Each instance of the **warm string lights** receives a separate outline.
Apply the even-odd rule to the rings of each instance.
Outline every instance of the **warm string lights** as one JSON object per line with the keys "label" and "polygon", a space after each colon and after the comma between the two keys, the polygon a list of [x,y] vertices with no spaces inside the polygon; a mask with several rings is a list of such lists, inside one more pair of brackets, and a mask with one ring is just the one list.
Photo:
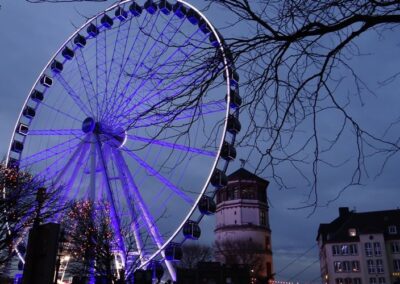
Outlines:
{"label": "warm string lights", "polygon": [[[64,220],[63,223],[66,228],[67,246],[66,252],[71,256],[71,260],[79,264],[83,270],[91,261],[95,261],[96,265],[107,265],[108,255],[112,255],[112,251],[116,246],[115,241],[115,235],[111,227],[111,221],[109,215],[109,205],[104,201],[93,202],[88,200],[82,200],[74,204]],[[99,270],[98,266],[95,270]]]}

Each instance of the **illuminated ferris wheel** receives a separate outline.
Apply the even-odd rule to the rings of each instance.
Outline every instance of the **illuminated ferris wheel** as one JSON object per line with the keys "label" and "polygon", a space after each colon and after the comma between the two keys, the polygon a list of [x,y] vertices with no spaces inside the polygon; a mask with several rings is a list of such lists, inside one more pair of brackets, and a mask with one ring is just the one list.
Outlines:
{"label": "illuminated ferris wheel", "polygon": [[135,251],[140,259],[140,267],[144,267],[152,260],[163,261],[174,279],[172,262],[181,258],[180,244],[187,239],[198,239],[201,233],[199,223],[203,216],[213,214],[216,208],[213,198],[216,189],[227,184],[225,173],[230,161],[236,157],[235,136],[240,130],[238,111],[241,101],[238,91],[238,79],[231,56],[220,35],[199,10],[186,2],[148,1],[143,3],[127,0],[115,4],[89,20],[70,37],[65,42],[50,60],[38,77],[23,106],[10,145],[7,157],[8,166],[30,171],[37,178],[48,182],[47,186],[62,186],[60,204],[73,200],[106,200],[109,206],[110,218],[119,251],[126,252],[127,246],[121,223],[128,222],[135,239]]}

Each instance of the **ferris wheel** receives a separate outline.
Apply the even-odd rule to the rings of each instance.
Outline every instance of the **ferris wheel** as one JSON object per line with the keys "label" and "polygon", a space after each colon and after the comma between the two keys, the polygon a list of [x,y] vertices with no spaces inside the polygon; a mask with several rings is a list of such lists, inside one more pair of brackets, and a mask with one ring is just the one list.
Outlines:
{"label": "ferris wheel", "polygon": [[149,1],[142,3],[126,0],[115,4],[89,20],[65,41],[41,72],[26,99],[17,122],[7,156],[7,165],[32,174],[46,186],[61,187],[60,204],[73,200],[107,200],[112,226],[121,256],[126,255],[127,246],[121,223],[128,223],[134,236],[136,252],[143,268],[152,260],[163,261],[174,280],[175,274],[172,262],[181,257],[180,243],[188,239],[198,239],[201,235],[199,223],[203,216],[213,214],[216,209],[213,199],[215,191],[227,183],[226,172],[229,162],[236,158],[235,137],[240,130],[239,111],[241,100],[238,90],[238,76],[233,65],[232,57],[221,36],[201,12],[187,2]]}

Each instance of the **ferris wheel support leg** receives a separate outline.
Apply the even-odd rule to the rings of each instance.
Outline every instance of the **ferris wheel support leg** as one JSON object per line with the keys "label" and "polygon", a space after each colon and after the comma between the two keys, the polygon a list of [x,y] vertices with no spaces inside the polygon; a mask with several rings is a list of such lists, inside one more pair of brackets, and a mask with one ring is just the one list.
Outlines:
{"label": "ferris wheel support leg", "polygon": [[[76,164],[70,177],[64,188],[64,193],[60,199],[59,205],[60,203],[63,207],[63,204],[67,198],[67,196],[73,185],[79,172],[81,169],[83,161],[87,153],[88,149],[88,145],[84,144],[81,149],[80,154],[77,160]],[[59,212],[54,218],[58,223],[59,221],[61,212]]]}
{"label": "ferris wheel support leg", "polygon": [[94,202],[96,197],[96,149],[97,141],[96,137],[92,133],[91,139],[90,154],[89,152],[90,158],[90,172],[89,189],[89,193],[88,197],[90,201]]}
{"label": "ferris wheel support leg", "polygon": [[85,140],[84,140],[78,144],[78,146],[64,167],[60,172],[57,177],[54,181],[53,185],[55,188],[60,185],[61,181],[61,180],[72,164],[76,159],[79,153],[80,153],[85,142]]}
{"label": "ferris wheel support leg", "polygon": [[110,181],[107,170],[107,167],[105,163],[104,157],[101,150],[101,143],[98,136],[95,136],[96,143],[95,144],[98,152],[99,158],[99,162],[101,166],[104,180],[104,184],[106,188],[106,192],[108,200],[110,203],[110,209],[112,224],[114,228],[115,233],[117,237],[119,248],[122,252],[122,259],[125,266],[126,262],[126,251],[123,239],[121,233],[121,226],[119,218],[116,212],[115,204],[111,188]]}
{"label": "ferris wheel support leg", "polygon": [[[127,179],[129,185],[132,190],[134,200],[138,206],[143,215],[147,227],[151,235],[154,242],[160,250],[163,245],[163,241],[162,237],[157,228],[154,221],[147,208],[143,200],[126,163],[121,154],[120,153],[118,158],[121,168],[125,175]],[[176,273],[175,269],[172,264],[171,261],[165,260],[165,263],[173,281],[176,281]],[[164,252],[162,252],[162,256],[165,258]]]}
{"label": "ferris wheel support leg", "polygon": [[[89,145],[87,144],[86,143],[83,147],[82,151],[76,163],[76,165],[71,176],[71,177],[65,186],[67,190],[71,189],[78,175],[78,173],[82,168],[82,167],[84,164],[84,159],[89,149]],[[66,191],[63,196],[63,201],[66,199],[67,191]]]}
{"label": "ferris wheel support leg", "polygon": [[134,235],[136,246],[140,256],[140,260],[141,264],[142,264],[144,260],[143,249],[143,243],[141,239],[140,232],[137,220],[137,213],[135,212],[134,205],[131,195],[129,191],[129,187],[126,181],[127,180],[126,175],[122,169],[123,169],[123,163],[121,153],[117,150],[112,150],[113,154],[117,163],[118,167],[117,167],[120,180],[122,184],[123,190],[128,202],[128,209],[134,224],[132,227],[134,234]]}

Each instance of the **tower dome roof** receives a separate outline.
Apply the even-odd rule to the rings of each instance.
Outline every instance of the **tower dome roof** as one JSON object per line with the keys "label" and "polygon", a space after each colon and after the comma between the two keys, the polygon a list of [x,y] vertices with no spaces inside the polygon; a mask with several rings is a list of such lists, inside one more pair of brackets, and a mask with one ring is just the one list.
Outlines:
{"label": "tower dome roof", "polygon": [[228,176],[228,181],[235,181],[248,180],[255,181],[258,183],[265,184],[265,186],[268,186],[269,183],[270,182],[252,173],[244,168],[240,168]]}

